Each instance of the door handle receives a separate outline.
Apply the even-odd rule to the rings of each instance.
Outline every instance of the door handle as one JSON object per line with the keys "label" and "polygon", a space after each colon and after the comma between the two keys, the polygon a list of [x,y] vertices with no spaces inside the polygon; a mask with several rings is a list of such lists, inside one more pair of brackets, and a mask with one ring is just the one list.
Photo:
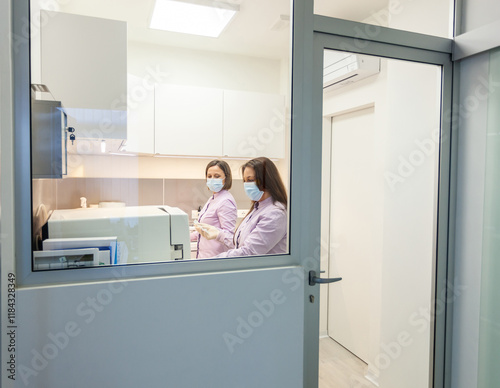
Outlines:
{"label": "door handle", "polygon": [[342,278],[341,277],[335,278],[321,278],[316,276],[316,271],[311,270],[309,273],[309,284],[310,286],[314,286],[316,284],[333,283],[342,280]]}

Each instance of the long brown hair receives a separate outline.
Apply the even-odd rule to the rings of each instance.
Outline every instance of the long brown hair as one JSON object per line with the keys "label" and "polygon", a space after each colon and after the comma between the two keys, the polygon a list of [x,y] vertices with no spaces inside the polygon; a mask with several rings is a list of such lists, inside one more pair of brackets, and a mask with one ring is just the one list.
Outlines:
{"label": "long brown hair", "polygon": [[[284,205],[285,209],[287,208],[287,202],[288,202],[286,190],[278,170],[274,163],[268,157],[259,157],[246,162],[241,168],[242,175],[243,177],[245,168],[250,167],[254,169],[255,173],[256,184],[260,191],[268,190],[273,200],[273,203],[277,201]],[[233,242],[236,246],[237,231],[243,222],[241,222],[236,229],[233,238]],[[248,212],[245,216],[244,219],[254,210],[255,201],[252,201],[252,204]]]}
{"label": "long brown hair", "polygon": [[253,168],[255,172],[256,184],[260,191],[267,190],[273,198],[273,202],[280,202],[287,208],[288,200],[286,190],[276,165],[267,157],[259,157],[246,162],[241,168],[242,175],[244,174],[244,170],[248,167]]}

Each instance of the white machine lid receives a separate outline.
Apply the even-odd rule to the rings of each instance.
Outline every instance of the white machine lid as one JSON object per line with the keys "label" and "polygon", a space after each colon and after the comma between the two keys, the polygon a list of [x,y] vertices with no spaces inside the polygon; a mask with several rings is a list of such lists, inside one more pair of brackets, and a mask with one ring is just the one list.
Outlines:
{"label": "white machine lid", "polygon": [[88,219],[113,218],[126,218],[150,216],[169,216],[166,212],[154,206],[133,206],[129,207],[105,208],[84,208],[72,209],[54,210],[50,216],[49,221]]}

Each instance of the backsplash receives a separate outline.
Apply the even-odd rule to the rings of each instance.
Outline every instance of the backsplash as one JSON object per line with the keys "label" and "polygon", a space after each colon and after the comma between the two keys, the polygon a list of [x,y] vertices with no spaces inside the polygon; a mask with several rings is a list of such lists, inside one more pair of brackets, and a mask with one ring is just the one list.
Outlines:
{"label": "backsplash", "polygon": [[[33,179],[33,210],[35,215],[40,204],[44,205],[47,210],[80,208],[80,197],[86,197],[88,205],[97,204],[102,201],[114,201],[125,202],[126,206],[165,205],[178,207],[187,213],[191,221],[191,211],[203,206],[211,194],[206,186],[204,179],[146,179],[124,178],[66,178],[62,179]],[[230,191],[234,197],[239,209],[249,209],[250,201],[244,192],[242,180],[233,180],[233,186]]]}

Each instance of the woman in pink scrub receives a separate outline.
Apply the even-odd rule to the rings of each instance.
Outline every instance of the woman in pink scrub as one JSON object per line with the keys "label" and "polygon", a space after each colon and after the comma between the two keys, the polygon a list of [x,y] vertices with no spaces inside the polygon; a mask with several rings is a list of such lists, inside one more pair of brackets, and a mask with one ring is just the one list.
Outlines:
{"label": "woman in pink scrub", "polygon": [[[204,225],[214,226],[228,234],[233,234],[235,228],[237,216],[237,208],[236,203],[232,195],[228,191],[232,185],[232,179],[230,167],[225,161],[219,160],[214,160],[209,162],[206,168],[206,183],[209,190],[213,193],[199,214],[198,221]],[[216,256],[230,249],[223,243],[216,240],[209,241],[198,232],[202,229],[198,227],[199,223],[195,223],[195,227],[197,231],[191,233],[191,241],[197,241],[197,253],[196,258],[207,258]]]}
{"label": "woman in pink scrub", "polygon": [[221,253],[216,257],[231,257],[286,253],[287,249],[287,197],[286,190],[275,164],[269,158],[261,157],[246,162],[242,167],[245,192],[252,201],[252,206],[234,234],[222,229],[208,225],[198,225],[200,232],[208,239],[217,241],[232,249]]}

